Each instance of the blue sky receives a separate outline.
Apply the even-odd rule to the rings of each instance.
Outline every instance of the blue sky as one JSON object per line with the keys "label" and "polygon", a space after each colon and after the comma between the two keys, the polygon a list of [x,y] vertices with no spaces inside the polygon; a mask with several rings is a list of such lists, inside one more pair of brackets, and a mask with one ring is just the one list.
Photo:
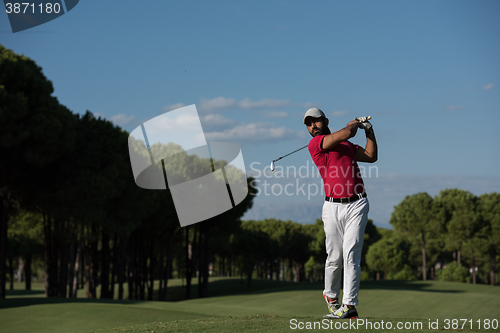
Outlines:
{"label": "blue sky", "polygon": [[[313,188],[321,188],[321,180],[313,175],[314,166],[306,149],[275,163],[285,169],[281,174],[270,174],[268,168],[271,161],[307,144],[310,138],[302,121],[304,111],[313,106],[321,108],[329,117],[332,130],[338,130],[354,117],[371,115],[379,146],[379,161],[373,165],[378,168],[364,177],[371,205],[370,216],[378,226],[387,227],[392,210],[405,196],[424,191],[436,196],[441,189],[457,187],[478,194],[500,191],[500,178],[498,174],[500,131],[500,1],[181,1],[94,1],[86,0],[56,20],[22,32],[12,33],[6,13],[0,14],[0,44],[34,59],[54,85],[54,96],[76,114],[90,111],[112,121],[130,132],[144,121],[183,105],[196,104],[207,140],[233,142],[241,146],[247,173],[260,176],[255,184],[261,190],[246,218],[278,217],[308,223],[321,216],[322,195]],[[351,142],[365,145],[364,134],[360,132]],[[287,194],[282,190],[290,183]]]}

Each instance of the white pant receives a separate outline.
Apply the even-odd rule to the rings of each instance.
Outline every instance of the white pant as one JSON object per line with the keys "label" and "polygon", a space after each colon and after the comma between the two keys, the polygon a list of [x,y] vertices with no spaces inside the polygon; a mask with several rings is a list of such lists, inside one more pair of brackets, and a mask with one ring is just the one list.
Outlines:
{"label": "white pant", "polygon": [[358,295],[360,283],[360,276],[361,270],[360,266],[362,247],[365,229],[368,219],[369,203],[366,197],[359,200],[346,204],[336,203],[325,201],[323,206],[322,217],[326,238],[325,242],[327,255],[325,266],[325,295],[332,298],[338,298],[340,293],[340,286],[342,270],[342,263],[344,267],[344,276],[343,297],[342,304],[351,305],[358,305]]}

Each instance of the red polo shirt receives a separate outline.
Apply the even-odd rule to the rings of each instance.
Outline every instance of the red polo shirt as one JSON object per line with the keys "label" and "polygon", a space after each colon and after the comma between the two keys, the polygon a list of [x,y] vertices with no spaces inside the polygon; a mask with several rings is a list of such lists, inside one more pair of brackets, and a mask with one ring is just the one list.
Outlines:
{"label": "red polo shirt", "polygon": [[355,158],[355,154],[359,146],[355,145],[348,141],[343,141],[327,151],[321,148],[321,143],[325,135],[321,135],[313,138],[309,143],[308,148],[311,156],[318,169],[321,176],[324,182],[325,195],[334,198],[350,197],[354,195],[363,193],[365,190],[363,181]]}

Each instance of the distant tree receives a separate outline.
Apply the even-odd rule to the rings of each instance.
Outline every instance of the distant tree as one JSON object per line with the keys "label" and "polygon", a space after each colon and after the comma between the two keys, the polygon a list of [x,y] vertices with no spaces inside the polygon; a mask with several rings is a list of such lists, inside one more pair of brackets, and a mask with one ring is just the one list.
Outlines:
{"label": "distant tree", "polygon": [[[41,259],[44,257],[39,254],[43,253],[43,232],[42,217],[38,214],[24,210],[17,210],[15,214],[11,218],[11,224],[9,230],[9,239],[15,242],[18,246],[14,249],[16,257],[22,258],[25,278],[25,290],[31,290],[32,272],[32,263],[34,259]],[[18,272],[18,274],[22,274],[22,272]]]}
{"label": "distant tree", "polygon": [[484,194],[479,196],[478,211],[481,220],[481,224],[487,228],[485,231],[485,238],[486,252],[489,258],[489,263],[490,269],[489,274],[490,284],[493,285],[496,283],[496,272],[498,265],[498,261],[500,254],[500,194],[495,192],[494,193]]}
{"label": "distant tree", "polygon": [[75,135],[74,127],[75,121],[73,115],[51,95],[54,90],[51,82],[44,76],[40,67],[36,65],[34,61],[22,55],[18,55],[0,44],[0,155],[2,159],[0,167],[0,298],[5,298],[5,258],[7,247],[7,227],[9,216],[13,211],[12,206],[14,201],[32,202],[33,197],[48,191],[43,182],[48,175],[53,175],[55,170],[67,152],[73,147]]}
{"label": "distant tree", "polygon": [[404,200],[395,207],[391,217],[390,222],[394,229],[402,238],[407,240],[411,243],[415,243],[419,245],[421,251],[422,263],[422,270],[423,280],[427,280],[427,250],[429,239],[435,238],[436,230],[439,229],[439,221],[437,221],[434,213],[435,209],[433,205],[433,198],[426,193],[419,193],[411,196],[406,196]]}
{"label": "distant tree", "polygon": [[377,227],[373,224],[373,220],[369,219],[368,220],[365,230],[363,245],[362,249],[361,264],[361,268],[364,269],[367,267],[366,259],[366,255],[370,246],[379,241],[382,237]]}
{"label": "distant tree", "polygon": [[273,253],[277,253],[278,246],[277,242],[272,239],[268,234],[261,230],[256,230],[252,225],[252,221],[246,221],[242,223],[242,228],[240,232],[236,234],[233,240],[233,246],[235,253],[239,255],[242,264],[243,270],[247,276],[247,286],[250,287],[252,279],[253,272],[256,264],[260,262],[268,262],[273,259]]}
{"label": "distant tree", "polygon": [[[369,247],[366,256],[366,261],[367,265],[372,271],[384,273],[384,280],[389,275],[393,275],[400,271],[404,268],[407,261],[408,248],[408,244],[397,236],[394,232],[387,230],[386,236],[377,241]],[[378,279],[378,273],[377,275],[377,281]]]}
{"label": "distant tree", "polygon": [[478,227],[479,220],[476,211],[476,204],[477,198],[470,192],[458,189],[448,189],[440,191],[440,192],[436,199],[440,206],[443,207],[446,222],[447,234],[446,244],[447,248],[457,253],[456,258],[459,267],[461,264],[461,257],[464,245],[474,234]]}

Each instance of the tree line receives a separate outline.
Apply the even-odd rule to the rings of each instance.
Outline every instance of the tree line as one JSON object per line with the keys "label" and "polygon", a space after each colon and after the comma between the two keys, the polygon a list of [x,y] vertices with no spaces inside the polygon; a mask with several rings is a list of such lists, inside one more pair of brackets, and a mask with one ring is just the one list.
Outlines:
{"label": "tree line", "polygon": [[[154,281],[159,281],[159,299],[165,299],[168,281],[175,267],[187,282],[186,294],[189,298],[193,272],[199,272],[200,297],[208,295],[208,284],[210,253],[222,243],[226,243],[234,229],[239,227],[241,215],[252,206],[255,189],[247,184],[239,184],[248,188],[249,194],[238,206],[222,214],[190,227],[180,228],[170,190],[156,191],[139,188],[134,182],[129,155],[129,142],[136,157],[149,158],[137,141],[129,138],[129,133],[88,111],[83,115],[74,114],[52,96],[53,86],[35,62],[0,45],[0,297],[5,297],[8,274],[12,285],[15,258],[24,268],[26,288],[30,289],[33,263],[43,262],[42,271],[46,297],[76,297],[76,292],[84,282],[87,297],[95,299],[99,284],[101,298],[123,297],[125,286],[131,299],[152,299]],[[189,176],[186,167],[198,172],[207,164],[215,165],[225,163],[183,153],[181,147],[171,143],[154,147],[156,151],[172,150],[176,156],[161,162],[177,171],[177,179],[181,180]],[[225,177],[231,177],[236,171],[230,168]],[[117,285],[118,295],[113,294]]]}
{"label": "tree line", "polygon": [[420,193],[408,196],[394,208],[390,221],[394,230],[382,230],[383,237],[367,251],[367,265],[373,271],[377,271],[387,278],[403,279],[407,278],[436,279],[451,281],[464,281],[487,283],[494,285],[498,279],[497,269],[500,258],[500,194],[495,192],[476,196],[468,191],[456,189],[444,189],[437,196],[433,197],[426,193]]}
{"label": "tree line", "polygon": [[[83,115],[74,114],[52,97],[53,87],[34,61],[0,46],[0,297],[5,297],[7,283],[13,286],[15,271],[23,272],[28,290],[34,274],[43,280],[47,297],[76,297],[77,290],[84,288],[88,298],[124,298],[125,288],[129,299],[167,299],[169,279],[174,277],[186,280],[186,298],[190,298],[192,278],[198,278],[198,297],[208,296],[208,276],[245,276],[248,286],[256,278],[296,281],[322,281],[326,256],[323,225],[320,219],[307,225],[273,219],[241,222],[241,216],[252,206],[255,190],[247,179],[249,194],[243,202],[225,213],[192,226],[180,228],[170,190],[156,191],[141,189],[134,183],[128,151],[129,133],[88,111]],[[435,199],[424,193],[407,197],[395,208],[390,221],[394,230],[376,228],[370,219],[366,229],[362,255],[362,279],[390,279],[437,278],[460,281],[487,282],[484,272],[488,271],[490,284],[496,283],[496,269],[499,257],[500,201],[497,192],[476,197],[468,192],[454,189],[442,191]],[[196,169],[208,161],[181,152],[163,162]],[[179,146],[171,144],[155,148],[161,150],[183,151]],[[143,150],[137,149],[136,153],[147,159]],[[183,168],[179,166],[179,178],[183,177]]]}

